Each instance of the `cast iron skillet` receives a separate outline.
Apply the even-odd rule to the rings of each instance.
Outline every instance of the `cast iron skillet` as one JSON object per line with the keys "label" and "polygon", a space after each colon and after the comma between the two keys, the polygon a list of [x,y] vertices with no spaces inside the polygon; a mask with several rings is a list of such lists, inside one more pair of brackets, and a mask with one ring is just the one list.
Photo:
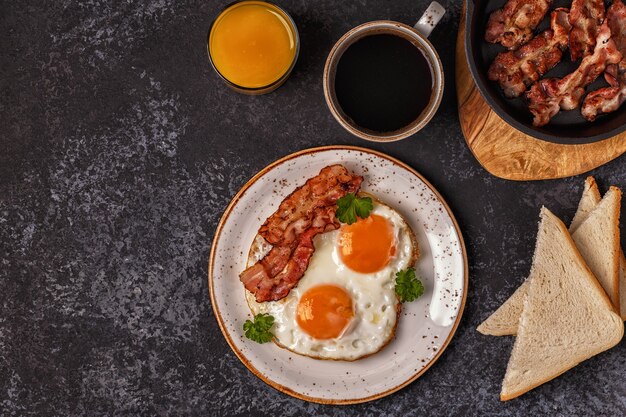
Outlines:
{"label": "cast iron skillet", "polygon": [[[532,117],[523,98],[507,99],[503,94],[498,84],[489,80],[486,73],[497,53],[506,50],[501,45],[488,43],[484,39],[485,29],[490,13],[504,5],[507,0],[467,0],[465,43],[466,53],[470,70],[479,90],[486,101],[495,112],[510,125],[528,135],[550,142],[564,144],[579,144],[596,142],[613,136],[626,130],[626,103],[616,111],[599,117],[593,122],[586,121],[580,113],[580,109],[569,111],[562,111],[554,117],[548,125],[536,128],[532,124]],[[575,70],[580,62],[572,62],[567,51],[560,63],[543,77],[561,77]],[[587,88],[588,92],[607,85],[602,76]],[[571,0],[555,0],[550,8],[571,6]],[[537,29],[536,33],[549,27],[549,12]]]}

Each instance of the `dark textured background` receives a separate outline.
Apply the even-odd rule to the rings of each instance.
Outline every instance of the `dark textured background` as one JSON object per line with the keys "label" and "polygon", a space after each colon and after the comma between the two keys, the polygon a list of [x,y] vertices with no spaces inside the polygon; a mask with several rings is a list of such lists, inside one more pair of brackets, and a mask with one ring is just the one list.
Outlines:
{"label": "dark textured background", "polygon": [[[423,131],[408,140],[386,145],[366,143],[342,131],[325,106],[321,83],[324,60],[333,43],[348,29],[366,21],[383,18],[412,23],[429,1],[281,1],[296,20],[303,41],[299,62],[287,83],[273,94],[259,97],[242,96],[227,89],[208,66],[205,45],[208,26],[225,1],[38,1],[0,2],[0,409],[0,415],[113,415],[303,416],[610,415],[626,415],[626,347],[624,343],[519,399],[503,404],[497,398],[513,339],[479,336],[474,327],[510,295],[529,270],[540,205],[545,204],[569,222],[582,189],[583,176],[561,180],[517,183],[493,178],[477,164],[463,141],[457,117],[453,73],[455,40],[461,5],[447,3],[449,13],[431,37],[445,64],[447,81],[445,97],[437,115]],[[309,404],[277,392],[252,375],[234,356],[219,330],[207,296],[206,261],[215,227],[227,203],[245,181],[273,160],[303,148],[328,144],[355,144],[381,150],[408,163],[424,174],[446,197],[463,230],[469,256],[470,284],[465,313],[455,338],[439,361],[419,380],[392,396],[364,405],[338,407]],[[593,171],[603,189],[612,183],[626,188],[624,157]]]}

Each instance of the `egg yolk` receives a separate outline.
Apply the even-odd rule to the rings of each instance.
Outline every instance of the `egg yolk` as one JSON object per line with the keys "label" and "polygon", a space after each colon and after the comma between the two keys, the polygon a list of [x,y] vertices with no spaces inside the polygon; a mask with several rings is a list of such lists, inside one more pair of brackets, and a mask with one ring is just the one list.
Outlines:
{"label": "egg yolk", "polygon": [[396,252],[392,225],[383,216],[372,214],[364,219],[359,218],[356,222],[350,225],[345,225],[341,228],[339,240],[339,250],[341,258],[344,264],[354,271],[361,273],[372,273],[380,270],[387,265]]}
{"label": "egg yolk", "polygon": [[301,329],[315,339],[327,339],[339,337],[347,326],[354,315],[351,296],[342,288],[335,285],[320,285],[307,290],[301,297],[297,307],[296,316],[297,323]]}

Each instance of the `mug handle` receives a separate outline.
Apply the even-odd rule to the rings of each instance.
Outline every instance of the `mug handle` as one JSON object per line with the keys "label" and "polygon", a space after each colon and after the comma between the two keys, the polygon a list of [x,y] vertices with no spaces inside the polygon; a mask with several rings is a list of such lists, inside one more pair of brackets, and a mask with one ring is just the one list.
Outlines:
{"label": "mug handle", "polygon": [[442,5],[435,1],[433,1],[428,7],[417,23],[414,26],[415,29],[421,33],[424,37],[428,37],[432,31],[444,15],[445,13],[445,9]]}

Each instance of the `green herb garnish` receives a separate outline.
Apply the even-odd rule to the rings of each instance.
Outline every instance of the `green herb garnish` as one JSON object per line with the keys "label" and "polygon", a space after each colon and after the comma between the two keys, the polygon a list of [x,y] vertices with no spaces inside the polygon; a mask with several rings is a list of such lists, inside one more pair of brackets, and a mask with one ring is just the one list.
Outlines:
{"label": "green herb garnish", "polygon": [[424,292],[424,287],[421,281],[416,278],[415,269],[413,268],[407,268],[406,270],[402,270],[396,273],[395,287],[395,291],[401,302],[410,302],[420,297]]}
{"label": "green herb garnish", "polygon": [[274,335],[270,331],[274,323],[274,317],[268,314],[257,314],[254,318],[254,322],[247,319],[243,326],[244,331],[247,338],[258,343],[265,343],[271,341]]}
{"label": "green herb garnish", "polygon": [[357,220],[357,216],[363,219],[367,218],[373,208],[373,203],[371,197],[359,197],[354,194],[347,194],[337,200],[337,205],[336,216],[341,222],[349,225],[355,223]]}

